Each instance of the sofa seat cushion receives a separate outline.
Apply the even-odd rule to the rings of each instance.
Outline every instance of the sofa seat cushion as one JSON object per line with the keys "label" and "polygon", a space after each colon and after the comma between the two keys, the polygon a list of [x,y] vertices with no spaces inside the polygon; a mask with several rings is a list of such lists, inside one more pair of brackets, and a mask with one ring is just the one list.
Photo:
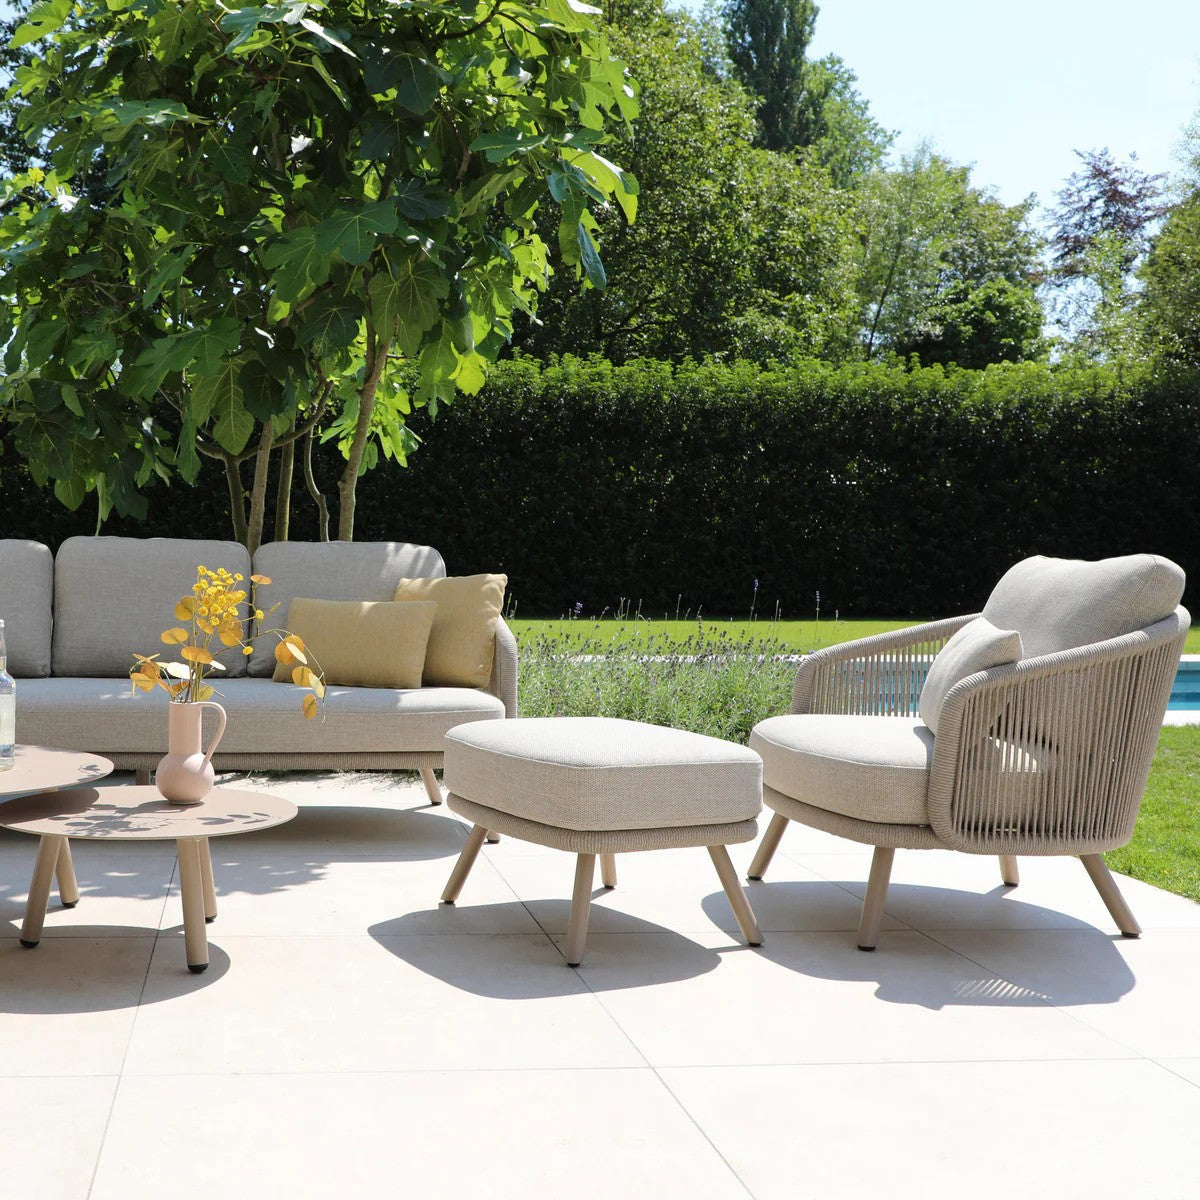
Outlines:
{"label": "sofa seat cushion", "polygon": [[805,714],[773,717],[758,724],[751,735],[749,746],[763,758],[763,785],[813,807],[867,821],[894,824],[928,825],[927,791],[935,737],[919,719],[903,717]]}
{"label": "sofa seat cushion", "polygon": [[[256,754],[322,754],[418,751],[442,751],[446,731],[465,722],[504,717],[503,703],[493,695],[472,689],[437,688],[402,690],[331,686],[316,720],[306,721],[301,711],[302,690],[265,679],[219,680],[216,698],[228,711],[228,728],[217,753]],[[107,753],[166,753],[166,697],[162,693],[134,696],[125,680],[70,677],[23,681],[18,688],[17,737],[22,742]],[[210,714],[205,716],[206,739],[214,728]]]}
{"label": "sofa seat cushion", "polygon": [[51,663],[53,578],[54,573],[53,558],[48,547],[36,542],[16,539],[0,539],[0,620],[4,620],[9,672],[16,677],[41,677],[50,675]]}
{"label": "sofa seat cushion", "polygon": [[467,725],[448,734],[444,778],[447,791],[474,803],[550,827],[582,831],[651,829],[737,822],[755,818],[762,808],[761,763],[757,755],[743,746],[686,731],[607,717],[522,718]]}

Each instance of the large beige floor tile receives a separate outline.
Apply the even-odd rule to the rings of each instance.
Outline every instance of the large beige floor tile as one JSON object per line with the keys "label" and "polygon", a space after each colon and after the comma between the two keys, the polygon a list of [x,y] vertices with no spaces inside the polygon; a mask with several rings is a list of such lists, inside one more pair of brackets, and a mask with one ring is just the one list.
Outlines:
{"label": "large beige floor tile", "polygon": [[758,1200],[791,1200],[803,1196],[850,1200],[910,1196],[931,1200],[1009,1200],[1013,1197],[1193,1200],[1200,1175],[1200,1092],[1152,1062],[924,1063],[837,1067],[783,1067],[664,1070],[664,1079]]}
{"label": "large beige floor tile", "polygon": [[212,937],[208,973],[196,977],[185,971],[181,938],[160,938],[131,1040],[126,1072],[133,1074],[307,1071],[358,1071],[642,1065],[640,1057],[546,936],[390,936],[385,928],[378,937]]}
{"label": "large beige floor tile", "polygon": [[0,1195],[18,1200],[86,1200],[117,1084],[117,1077],[34,1078],[0,1078]]}
{"label": "large beige floor tile", "polygon": [[[725,943],[717,970],[707,966],[714,951],[694,941],[662,934],[590,936],[580,973],[631,1040],[653,1065],[694,1065],[929,1060],[1120,1057],[1131,1052],[1003,978],[913,932],[897,931],[888,935],[888,952],[858,952],[852,934],[772,934],[757,951]],[[674,964],[678,979],[660,983]],[[719,944],[715,933],[706,946]]]}
{"label": "large beige floor tile", "polygon": [[211,1200],[215,1197],[326,1200],[331,1197],[487,1197],[491,1200],[559,1200],[572,1195],[626,1197],[648,1194],[702,1200],[745,1197],[746,1191],[650,1070],[560,1071],[383,1074],[333,1077],[307,1075],[124,1079],[117,1099],[90,1200]]}
{"label": "large beige floor tile", "polygon": [[152,936],[114,936],[82,938],[46,938],[37,949],[23,949],[15,937],[0,938],[0,1075],[115,1075],[120,1072],[154,943]]}
{"label": "large beige floor tile", "polygon": [[1092,931],[960,931],[932,935],[952,948],[1070,1012],[1072,1016],[1143,1055],[1154,1058],[1200,1056],[1200,1022],[1197,1018],[1196,996],[1200,993],[1200,931],[1179,929],[1147,931],[1139,940]]}
{"label": "large beige floor tile", "polygon": [[1170,1058],[1158,1060],[1161,1065],[1200,1088],[1200,1058]]}

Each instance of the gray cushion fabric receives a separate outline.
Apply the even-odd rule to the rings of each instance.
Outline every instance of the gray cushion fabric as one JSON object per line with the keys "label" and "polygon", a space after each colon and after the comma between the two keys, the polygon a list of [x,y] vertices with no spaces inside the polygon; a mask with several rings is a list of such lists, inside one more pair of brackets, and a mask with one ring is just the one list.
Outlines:
{"label": "gray cushion fabric", "polygon": [[[301,690],[269,680],[241,679],[219,681],[217,701],[225,707],[230,721],[218,753],[303,754],[308,750],[323,753],[442,751],[446,732],[469,721],[504,717],[503,702],[488,693],[464,688],[429,688],[402,690],[330,686],[318,717],[308,722],[300,712]],[[33,679],[21,684],[17,713],[19,741],[100,753],[166,753],[166,693],[132,696],[130,684],[120,679],[76,678]],[[215,728],[206,715],[206,738]]]}
{"label": "gray cushion fabric", "polygon": [[929,670],[920,695],[919,709],[922,720],[936,735],[942,705],[946,695],[955,685],[969,676],[993,667],[1016,662],[1022,657],[1022,640],[1018,631],[997,629],[987,618],[980,617],[970,622],[951,637],[936,656]]}
{"label": "gray cushion fabric", "polygon": [[995,626],[1020,632],[1025,657],[1038,656],[1106,640],[1139,630],[1171,615],[1181,600],[1185,581],[1184,571],[1170,560],[1148,553],[1091,561],[1057,559],[1040,556],[1029,558],[1013,566],[997,584],[981,614]]}
{"label": "gray cushion fabric", "polygon": [[[263,624],[267,628],[282,627],[292,600],[298,597],[338,601],[392,601],[400,578],[443,578],[447,572],[440,554],[430,547],[404,543],[382,542],[339,542],[312,543],[290,542],[270,542],[255,552],[253,572],[272,578],[272,585],[260,587],[257,596],[259,606],[265,610],[278,603],[281,608]],[[260,637],[250,661],[249,674],[256,677],[271,676],[275,665],[273,654],[276,638]]]}
{"label": "gray cushion fabric", "polygon": [[[250,556],[242,544],[228,541],[154,538],[72,537],[63,543],[56,556],[53,646],[53,673],[58,676],[127,676],[135,652],[147,655],[162,653],[165,661],[173,657],[159,638],[164,630],[178,623],[173,610],[180,597],[191,594],[198,564],[250,576]],[[245,658],[235,648],[220,655],[229,679],[245,675]]]}
{"label": "gray cushion fabric", "polygon": [[761,808],[762,765],[757,755],[744,747],[699,734],[624,720],[580,717],[519,719],[475,724],[451,731],[446,740],[445,783],[447,790],[470,801],[545,825],[576,830],[642,829],[738,822],[755,817]]}
{"label": "gray cushion fabric", "polygon": [[53,579],[53,558],[48,548],[36,542],[20,540],[0,540],[0,620],[4,620],[9,672],[16,677],[43,677],[49,675],[51,666]]}
{"label": "gray cushion fabric", "polygon": [[781,715],[759,723],[751,734],[750,747],[762,757],[764,785],[803,803],[863,820],[891,824],[928,825],[927,790],[935,736],[922,722],[911,717],[810,715]]}

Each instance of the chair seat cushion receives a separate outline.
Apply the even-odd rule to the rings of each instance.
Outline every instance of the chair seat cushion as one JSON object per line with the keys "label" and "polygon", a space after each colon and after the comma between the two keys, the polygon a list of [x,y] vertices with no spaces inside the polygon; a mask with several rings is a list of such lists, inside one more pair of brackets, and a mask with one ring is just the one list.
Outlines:
{"label": "chair seat cushion", "polygon": [[[330,686],[317,720],[307,721],[301,711],[302,690],[263,679],[215,680],[219,693],[215,698],[228,712],[228,728],[216,755],[227,754],[294,754],[381,753],[443,750],[446,731],[465,722],[504,717],[503,702],[488,693],[466,688],[391,689]],[[18,697],[17,729],[19,741],[100,753],[166,753],[166,695],[132,696],[129,680],[69,677],[22,681]],[[206,737],[214,728],[205,720]]]}
{"label": "chair seat cushion", "polygon": [[935,736],[919,719],[901,717],[803,714],[772,717],[756,725],[749,744],[763,759],[763,781],[767,787],[812,806],[863,820],[892,824],[928,825],[927,790]]}
{"label": "chair seat cushion", "polygon": [[738,822],[756,817],[762,806],[762,765],[758,755],[742,746],[690,732],[617,719],[582,717],[516,719],[467,725],[448,734],[445,764],[446,790],[475,803],[551,827],[584,831],[645,829]]}

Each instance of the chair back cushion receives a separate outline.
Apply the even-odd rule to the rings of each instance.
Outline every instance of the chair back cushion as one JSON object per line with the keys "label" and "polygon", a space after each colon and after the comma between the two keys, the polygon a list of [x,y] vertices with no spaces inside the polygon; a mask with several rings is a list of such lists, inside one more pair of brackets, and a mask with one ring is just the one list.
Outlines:
{"label": "chair back cushion", "polygon": [[53,579],[53,558],[47,546],[31,541],[9,539],[0,541],[0,620],[4,621],[9,673],[16,677],[44,677],[50,675],[51,657]]}
{"label": "chair back cushion", "polygon": [[[441,555],[430,547],[404,543],[382,542],[323,542],[311,543],[287,541],[267,543],[254,554],[253,572],[271,578],[271,585],[259,587],[256,598],[260,608],[266,611],[278,603],[279,609],[262,624],[267,628],[283,627],[292,601],[297,598],[345,601],[392,601],[400,579],[413,577],[440,578],[447,574]],[[248,673],[252,676],[267,677],[273,676],[275,638],[263,637],[256,642]]]}
{"label": "chair back cushion", "polygon": [[999,580],[981,614],[997,628],[1016,630],[1021,636],[1024,657],[1040,656],[1118,637],[1144,628],[1171,615],[1181,600],[1185,582],[1185,572],[1173,561],[1151,554],[1139,554],[1093,561],[1071,560],[1034,556],[1016,564]]}
{"label": "chair back cushion", "polygon": [[[70,537],[59,548],[55,562],[53,671],[56,676],[127,677],[135,654],[160,654],[165,662],[179,656],[161,641],[163,631],[179,623],[173,611],[180,598],[191,595],[198,565],[250,576],[250,557],[244,545],[231,541],[155,538],[104,537]],[[246,675],[245,658],[235,647],[219,656],[227,679]]]}
{"label": "chair back cushion", "polygon": [[970,622],[954,634],[941,649],[930,666],[920,697],[919,708],[921,717],[927,727],[936,735],[942,705],[946,695],[956,684],[969,676],[992,667],[1017,662],[1022,656],[1022,639],[1018,631],[999,629],[983,616]]}

